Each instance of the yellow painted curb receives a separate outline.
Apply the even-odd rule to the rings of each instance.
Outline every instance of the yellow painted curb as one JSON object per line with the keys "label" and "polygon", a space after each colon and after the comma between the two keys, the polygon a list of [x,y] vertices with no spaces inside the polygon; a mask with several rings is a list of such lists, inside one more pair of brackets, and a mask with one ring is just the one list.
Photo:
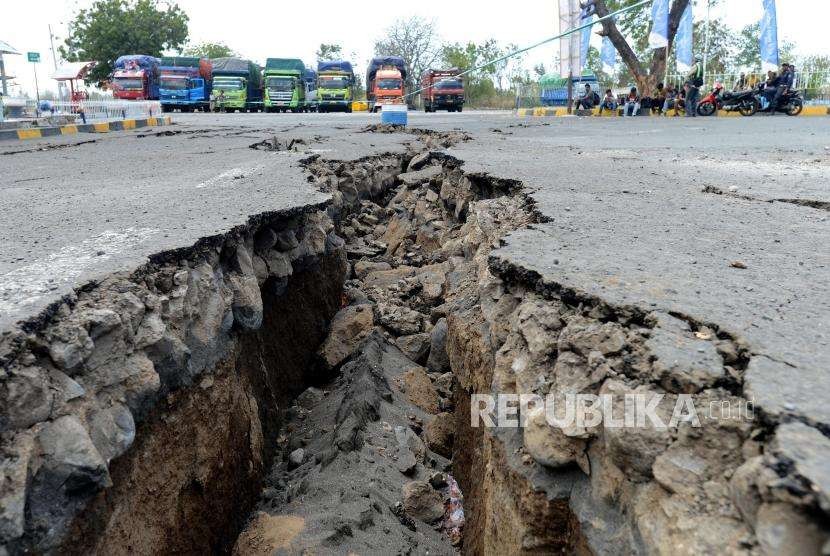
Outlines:
{"label": "yellow painted curb", "polygon": [[805,106],[802,111],[801,115],[806,116],[826,116],[830,114],[830,107],[826,106]]}
{"label": "yellow painted curb", "polygon": [[152,126],[157,125],[158,125],[158,118],[154,117],[150,117],[147,119],[148,125]]}
{"label": "yellow painted curb", "polygon": [[60,128],[61,135],[68,135],[77,134],[78,130],[77,125],[65,125]]}
{"label": "yellow painted curb", "polygon": [[368,101],[353,101],[352,104],[352,111],[358,112],[367,111],[368,111],[369,106]]}
{"label": "yellow painted curb", "polygon": [[104,122],[106,123],[94,123],[93,126],[94,131],[100,133],[105,133],[110,131],[109,123]]}
{"label": "yellow painted curb", "polygon": [[18,129],[17,134],[19,139],[28,139],[41,138],[42,136],[40,129]]}
{"label": "yellow painted curb", "polygon": [[135,129],[136,125],[136,121],[134,120],[124,120],[123,123],[123,128],[124,130],[131,129]]}

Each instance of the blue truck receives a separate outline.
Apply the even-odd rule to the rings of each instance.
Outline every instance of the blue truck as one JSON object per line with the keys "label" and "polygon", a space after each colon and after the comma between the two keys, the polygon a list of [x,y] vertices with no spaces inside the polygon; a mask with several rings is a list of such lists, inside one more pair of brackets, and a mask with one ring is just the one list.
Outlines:
{"label": "blue truck", "polygon": [[162,57],[159,69],[161,77],[159,94],[162,110],[168,112],[177,108],[184,112],[199,110],[208,111],[210,106],[210,96],[212,88],[212,64],[207,58],[185,57]]}
{"label": "blue truck", "polygon": [[306,68],[303,79],[306,87],[306,103],[307,111],[318,111],[319,104],[318,87],[317,83],[318,81],[318,76],[317,72],[310,68]]}

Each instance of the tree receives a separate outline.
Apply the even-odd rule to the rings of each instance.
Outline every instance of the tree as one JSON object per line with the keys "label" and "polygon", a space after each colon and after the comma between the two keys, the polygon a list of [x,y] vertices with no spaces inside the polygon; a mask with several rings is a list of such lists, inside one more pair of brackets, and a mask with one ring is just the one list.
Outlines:
{"label": "tree", "polygon": [[[625,65],[631,73],[635,82],[642,93],[648,96],[664,75],[667,61],[665,48],[645,50],[649,27],[649,7],[645,6],[618,16],[618,21],[609,19],[602,22],[602,28],[598,34],[609,37]],[[669,50],[672,45],[683,13],[691,0],[673,0],[669,13],[668,30]],[[594,0],[597,16],[604,17],[618,9],[634,4],[635,0]],[[626,38],[626,34],[632,37],[635,42],[636,52]],[[650,52],[650,63],[646,63]]]}
{"label": "tree", "polygon": [[[760,40],[760,27],[759,22],[746,26],[742,29],[736,38],[734,64],[737,69],[748,69],[751,71],[761,71]],[[779,57],[782,62],[786,62],[793,61],[795,48],[795,44],[790,41],[784,40],[779,47]]]}
{"label": "tree", "polygon": [[239,55],[224,43],[218,42],[205,42],[188,46],[183,51],[183,55],[194,57],[202,57],[210,59],[228,57],[238,57]]}
{"label": "tree", "polygon": [[[706,74],[719,74],[728,72],[736,69],[736,44],[738,40],[736,33],[719,18],[710,20],[709,39]],[[705,21],[694,22],[693,36],[701,38],[693,42],[693,51],[695,55],[704,58],[706,25]]]}
{"label": "tree", "polygon": [[159,57],[164,50],[178,49],[186,42],[188,35],[188,16],[175,4],[165,3],[162,9],[156,0],[98,0],[89,8],[80,10],[69,24],[69,35],[60,49],[61,56],[68,61],[95,60],[100,63],[88,74],[87,82],[103,83],[112,72],[115,60],[121,55],[139,53]]}
{"label": "tree", "polygon": [[385,38],[376,40],[375,45],[375,51],[377,56],[399,56],[403,58],[406,64],[407,74],[406,84],[411,90],[424,71],[434,65],[440,56],[441,50],[438,45],[438,34],[435,22],[426,20],[416,15],[408,19],[400,19],[387,29]]}
{"label": "tree", "polygon": [[321,43],[316,53],[316,57],[317,61],[323,61],[339,59],[342,55],[342,46],[338,44]]}

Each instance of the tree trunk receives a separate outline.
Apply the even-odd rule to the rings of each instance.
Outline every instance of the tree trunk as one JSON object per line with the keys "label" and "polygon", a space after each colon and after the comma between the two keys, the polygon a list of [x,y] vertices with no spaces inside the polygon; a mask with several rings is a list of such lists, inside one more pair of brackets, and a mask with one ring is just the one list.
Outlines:
{"label": "tree trunk", "polygon": [[[633,75],[639,91],[641,95],[648,96],[663,79],[667,63],[666,48],[653,49],[648,72],[613,20],[604,20],[602,24],[600,35],[609,37],[623,61]],[[669,50],[671,49],[682,15],[691,0],[673,0],[669,15],[668,34]],[[596,13],[600,17],[607,16],[610,12],[604,0],[595,0]]]}

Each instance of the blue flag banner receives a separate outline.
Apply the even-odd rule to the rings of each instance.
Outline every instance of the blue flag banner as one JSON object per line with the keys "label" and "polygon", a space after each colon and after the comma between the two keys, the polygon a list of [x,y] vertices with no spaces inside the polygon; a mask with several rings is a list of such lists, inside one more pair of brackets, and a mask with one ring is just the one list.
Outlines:
{"label": "blue flag banner", "polygon": [[779,65],[779,57],[777,31],[777,22],[776,5],[775,0],[763,0],[764,13],[760,25],[760,50],[762,66],[762,71],[777,70]]}
{"label": "blue flag banner", "polygon": [[[590,44],[590,40],[592,27],[587,27],[581,30],[580,55],[580,72],[586,67],[587,57]],[[591,21],[594,17],[589,15],[589,16],[581,18],[580,24],[585,24]]]}
{"label": "blue flag banner", "polygon": [[654,0],[652,6],[651,19],[652,17],[652,27],[648,39],[648,44],[649,48],[664,48],[668,46],[668,29],[669,7],[669,0]]}
{"label": "blue flag banner", "polygon": [[675,38],[677,69],[680,73],[685,73],[691,70],[693,63],[693,10],[691,2],[685,10],[680,20],[678,30]]}
{"label": "blue flag banner", "polygon": [[616,50],[612,42],[609,37],[603,37],[603,40],[601,53],[602,69],[604,73],[613,74],[616,66]]}

